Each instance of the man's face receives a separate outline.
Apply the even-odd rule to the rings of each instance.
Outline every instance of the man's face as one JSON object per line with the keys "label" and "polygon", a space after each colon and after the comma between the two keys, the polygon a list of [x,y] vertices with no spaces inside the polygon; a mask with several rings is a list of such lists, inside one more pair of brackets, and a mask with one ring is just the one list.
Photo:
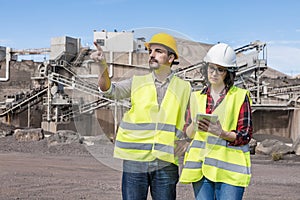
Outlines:
{"label": "man's face", "polygon": [[161,65],[162,66],[170,66],[170,65],[174,59],[174,56],[172,55],[168,55],[168,51],[164,46],[156,44],[151,44],[149,48],[149,61],[148,59],[150,69],[159,69]]}

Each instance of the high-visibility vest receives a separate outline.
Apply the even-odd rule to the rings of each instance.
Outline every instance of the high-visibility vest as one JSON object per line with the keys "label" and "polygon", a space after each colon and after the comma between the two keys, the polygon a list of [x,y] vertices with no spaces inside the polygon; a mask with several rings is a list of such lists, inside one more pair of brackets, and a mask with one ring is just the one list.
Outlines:
{"label": "high-visibility vest", "polygon": [[166,91],[165,95],[160,105],[158,105],[156,88],[154,82],[152,74],[141,76],[134,76],[132,81],[131,96],[131,102],[132,106],[130,110],[124,114],[117,133],[114,151],[114,157],[127,160],[142,161],[151,161],[157,158],[178,165],[178,158],[174,156],[175,141],[183,134],[182,130],[185,123],[185,114],[191,91],[190,83],[175,76],[173,76]]}
{"label": "high-visibility vest", "polygon": [[[249,145],[235,146],[229,146],[227,141],[208,132],[203,132],[197,131],[185,155],[184,162],[184,166],[180,178],[180,183],[187,183],[196,182],[202,179],[203,176],[214,182],[221,182],[236,186],[245,187],[249,185],[251,174],[251,167]],[[226,96],[212,114],[217,114],[223,129],[226,131],[236,130],[240,109],[247,94],[251,102],[248,91],[232,85]],[[198,92],[193,92],[191,96],[190,106],[191,108],[191,116],[195,117],[198,112],[202,113],[206,113],[206,108],[207,96]]]}

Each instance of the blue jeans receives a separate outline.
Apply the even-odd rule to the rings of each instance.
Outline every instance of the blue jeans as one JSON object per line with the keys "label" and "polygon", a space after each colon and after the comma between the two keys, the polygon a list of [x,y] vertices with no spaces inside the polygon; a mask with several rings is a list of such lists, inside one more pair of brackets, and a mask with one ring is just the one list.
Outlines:
{"label": "blue jeans", "polygon": [[244,187],[240,187],[231,185],[225,183],[217,182],[213,182],[204,177],[199,181],[193,183],[193,186],[195,198],[197,200],[242,200],[244,191]]}
{"label": "blue jeans", "polygon": [[150,186],[150,192],[153,200],[176,200],[176,185],[178,182],[179,177],[178,170],[178,166],[170,163],[159,160],[155,160],[150,162],[146,162],[128,161],[124,160],[123,163],[122,191],[123,200],[147,200],[148,190]]}

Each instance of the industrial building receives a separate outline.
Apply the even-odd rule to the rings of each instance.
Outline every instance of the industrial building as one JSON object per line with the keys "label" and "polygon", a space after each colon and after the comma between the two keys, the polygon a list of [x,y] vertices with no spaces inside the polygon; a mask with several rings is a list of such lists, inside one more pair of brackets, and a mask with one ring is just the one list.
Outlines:
{"label": "industrial building", "polygon": [[[51,38],[51,45],[49,49],[38,49],[16,50],[9,47],[0,47],[0,116],[2,122],[19,127],[41,127],[46,131],[55,133],[57,130],[66,129],[74,130],[80,134],[89,136],[103,134],[112,139],[116,131],[122,115],[130,106],[129,100],[117,101],[107,99],[98,93],[97,82],[99,72],[97,67],[93,66],[93,61],[88,57],[95,49],[81,45],[81,38],[63,37]],[[299,123],[300,115],[299,107],[300,81],[297,77],[291,77],[275,70],[268,66],[267,57],[267,44],[260,41],[254,41],[235,49],[237,56],[238,69],[235,85],[249,90],[253,101],[252,109],[254,129],[254,134],[270,134],[295,140],[300,133],[300,127]],[[105,56],[109,66],[109,73],[113,81],[117,81],[128,78],[135,74],[143,74],[149,71],[147,60],[148,54],[144,47],[145,37],[135,38],[134,31],[130,32],[109,32],[102,30],[94,32],[94,41],[101,45],[105,52]],[[200,69],[204,64],[202,60],[208,50],[213,44],[206,44],[176,37],[179,54],[179,64],[173,67],[177,75],[183,79],[190,81],[194,90],[200,90],[203,86],[203,77]],[[18,61],[18,55],[46,54],[50,57],[42,62],[35,62],[31,60],[24,60]]]}

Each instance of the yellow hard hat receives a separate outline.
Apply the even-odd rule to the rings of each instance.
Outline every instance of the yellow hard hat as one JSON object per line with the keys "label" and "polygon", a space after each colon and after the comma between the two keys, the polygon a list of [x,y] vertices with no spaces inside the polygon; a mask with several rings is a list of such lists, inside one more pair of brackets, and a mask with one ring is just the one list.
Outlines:
{"label": "yellow hard hat", "polygon": [[178,52],[176,43],[175,39],[171,35],[164,33],[160,33],[153,35],[150,41],[143,44],[145,45],[148,50],[150,46],[150,44],[159,44],[163,45],[173,52],[175,55],[175,59],[178,59]]}

